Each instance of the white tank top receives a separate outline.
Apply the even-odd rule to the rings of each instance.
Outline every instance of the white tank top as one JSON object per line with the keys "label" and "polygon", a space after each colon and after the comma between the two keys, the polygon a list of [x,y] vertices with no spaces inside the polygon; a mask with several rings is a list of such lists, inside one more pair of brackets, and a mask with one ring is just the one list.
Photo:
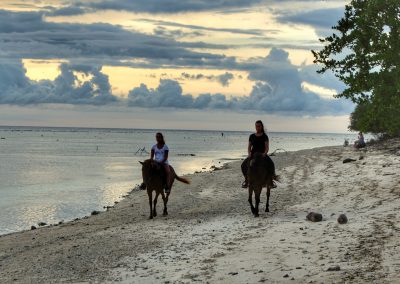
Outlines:
{"label": "white tank top", "polygon": [[[158,162],[162,162],[164,160],[165,152],[165,151],[169,151],[169,149],[167,145],[165,144],[160,150],[157,146],[157,144],[156,144],[152,146],[152,150],[154,151],[154,160],[156,160]],[[167,164],[168,164],[168,160],[164,162]]]}

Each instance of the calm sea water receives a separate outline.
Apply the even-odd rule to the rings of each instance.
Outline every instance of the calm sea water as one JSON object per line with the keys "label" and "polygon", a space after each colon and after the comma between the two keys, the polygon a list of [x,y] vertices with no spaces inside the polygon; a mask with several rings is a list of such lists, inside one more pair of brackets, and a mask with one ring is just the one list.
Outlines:
{"label": "calm sea water", "polygon": [[[144,147],[148,151],[155,142],[155,130],[64,128],[15,127],[0,127],[0,234],[28,229],[39,222],[52,224],[88,215],[94,210],[103,210],[103,206],[112,205],[141,181],[141,169],[138,161],[146,159],[148,154],[135,153]],[[163,130],[170,151],[169,161],[180,175],[194,172],[198,170],[210,169],[211,165],[218,165],[230,160],[242,158],[246,153],[249,132],[228,132],[210,131],[197,131]],[[271,140],[271,152],[277,149],[292,151],[323,146],[342,145],[345,139],[354,140],[355,136],[350,134],[268,133]]]}

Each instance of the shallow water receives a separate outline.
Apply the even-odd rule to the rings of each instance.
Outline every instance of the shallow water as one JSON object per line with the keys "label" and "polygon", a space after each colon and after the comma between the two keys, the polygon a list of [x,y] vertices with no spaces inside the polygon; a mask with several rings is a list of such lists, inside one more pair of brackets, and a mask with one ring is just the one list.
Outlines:
{"label": "shallow water", "polygon": [[[148,158],[148,154],[135,152],[144,147],[148,151],[154,143],[156,130],[111,129],[59,128],[18,127],[0,127],[0,211],[0,234],[27,229],[39,222],[56,223],[88,215],[94,210],[103,210],[103,206],[112,205],[142,180],[139,161]],[[190,173],[200,170],[209,170],[212,165],[219,165],[231,160],[243,158],[246,153],[249,132],[227,132],[209,131],[191,131],[163,130],[170,151],[170,161],[179,175]],[[348,134],[269,133],[271,142],[270,151],[292,151],[323,146],[342,145],[346,138],[352,142],[356,135]]]}

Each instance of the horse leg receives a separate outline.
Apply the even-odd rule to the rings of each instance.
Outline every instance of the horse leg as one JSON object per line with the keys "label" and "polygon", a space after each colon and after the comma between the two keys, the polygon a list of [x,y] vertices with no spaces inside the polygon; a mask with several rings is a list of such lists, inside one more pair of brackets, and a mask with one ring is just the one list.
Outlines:
{"label": "horse leg", "polygon": [[159,194],[159,192],[156,192],[156,195],[154,199],[153,212],[153,216],[155,217],[157,216],[156,207],[157,201]]}
{"label": "horse leg", "polygon": [[161,193],[164,205],[163,215],[165,216],[168,215],[167,208],[167,204],[168,200],[163,191]]}
{"label": "horse leg", "polygon": [[166,203],[168,203],[168,199],[171,193],[173,183],[174,179],[171,184],[169,186],[169,192],[167,192],[165,193],[166,199]]}
{"label": "horse leg", "polygon": [[257,187],[257,190],[255,192],[255,211],[254,216],[257,217],[259,216],[259,209],[260,197],[262,188],[258,189]]}
{"label": "horse leg", "polygon": [[250,203],[251,209],[252,214],[255,214],[255,209],[252,202],[252,197],[253,191],[252,186],[249,186],[248,191],[249,194],[248,201]]}
{"label": "horse leg", "polygon": [[269,205],[270,191],[271,189],[268,185],[267,187],[267,191],[266,195],[267,195],[266,207],[265,212],[270,212],[269,209]]}
{"label": "horse leg", "polygon": [[148,189],[147,190],[149,200],[150,212],[150,214],[149,219],[153,219],[153,213],[152,202],[153,204],[152,199],[152,190]]}

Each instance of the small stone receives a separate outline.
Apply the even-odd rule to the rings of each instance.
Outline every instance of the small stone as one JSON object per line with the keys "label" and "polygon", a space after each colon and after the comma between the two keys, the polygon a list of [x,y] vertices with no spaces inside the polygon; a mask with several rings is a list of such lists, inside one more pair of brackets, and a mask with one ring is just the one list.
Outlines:
{"label": "small stone", "polygon": [[48,225],[44,222],[39,222],[38,225],[41,226],[45,226]]}
{"label": "small stone", "polygon": [[31,226],[31,230],[33,230],[37,229],[36,226]]}
{"label": "small stone", "polygon": [[91,212],[91,215],[97,215],[101,212],[95,210]]}
{"label": "small stone", "polygon": [[346,215],[344,214],[340,214],[337,220],[339,224],[346,224],[348,221],[348,219]]}
{"label": "small stone", "polygon": [[340,271],[341,269],[339,265],[335,265],[337,266],[330,267],[326,270],[328,271]]}
{"label": "small stone", "polygon": [[343,163],[347,163],[357,161],[355,159],[347,158],[343,160]]}
{"label": "small stone", "polygon": [[238,275],[238,272],[230,272],[227,274],[232,275]]}
{"label": "small stone", "polygon": [[289,276],[290,275],[286,274],[282,277],[284,278],[288,278]]}
{"label": "small stone", "polygon": [[314,212],[310,212],[306,217],[307,220],[314,222],[318,222],[322,221],[322,214]]}

